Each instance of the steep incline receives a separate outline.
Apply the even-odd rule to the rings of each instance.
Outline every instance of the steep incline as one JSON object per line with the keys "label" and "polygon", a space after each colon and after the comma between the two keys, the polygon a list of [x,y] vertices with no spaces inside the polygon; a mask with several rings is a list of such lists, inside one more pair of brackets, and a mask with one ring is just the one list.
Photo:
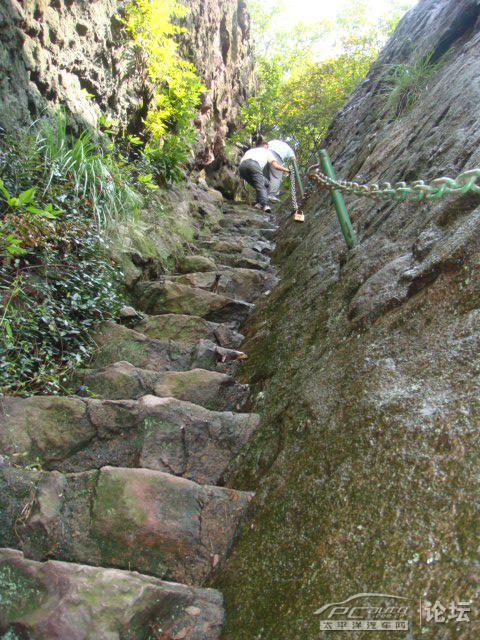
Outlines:
{"label": "steep incline", "polygon": [[[60,397],[3,398],[0,425],[0,552],[0,637],[6,639],[67,640],[219,640],[224,616],[221,593],[202,587],[225,558],[254,493],[226,488],[224,483],[239,452],[259,426],[259,415],[244,412],[250,390],[232,377],[246,356],[239,348],[244,338],[237,330],[252,310],[254,300],[268,291],[277,283],[268,255],[273,248],[270,240],[277,229],[268,216],[247,207],[226,205],[218,225],[191,247],[199,252],[184,258],[178,275],[136,284],[137,311],[130,307],[123,311],[124,324],[105,324],[96,336],[99,348],[90,369],[77,373],[78,396]],[[205,201],[214,194],[218,208],[221,195],[206,189]]]}
{"label": "steep incline", "polygon": [[[408,597],[413,637],[420,637],[418,607],[419,597],[446,605],[452,600],[478,602],[480,510],[479,370],[480,322],[480,198],[472,194],[424,204],[396,204],[346,197],[347,205],[360,242],[354,251],[348,252],[327,195],[316,195],[309,208],[305,225],[286,224],[281,230],[274,259],[280,268],[281,284],[257,309],[247,330],[248,382],[256,385],[257,407],[265,416],[231,482],[235,487],[258,487],[251,514],[217,585],[227,597],[227,640],[311,640],[322,637],[315,611],[324,604],[342,601],[358,592],[374,591]],[[371,182],[455,175],[464,169],[480,167],[480,80],[477,68],[480,57],[480,4],[475,0],[423,0],[406,16],[372,70],[334,121],[326,140],[338,177]],[[413,63],[418,53],[438,59],[450,47],[450,53],[411,111],[396,119],[385,111],[386,84],[381,80],[387,64]],[[425,620],[421,638],[479,638],[480,624],[477,617],[470,623],[442,625]],[[369,638],[386,637],[383,632],[367,634]]]}

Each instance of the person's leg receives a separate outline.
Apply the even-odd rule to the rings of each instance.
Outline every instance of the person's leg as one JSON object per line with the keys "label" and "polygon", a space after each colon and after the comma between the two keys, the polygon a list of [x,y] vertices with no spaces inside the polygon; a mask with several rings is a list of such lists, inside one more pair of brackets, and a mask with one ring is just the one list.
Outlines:
{"label": "person's leg", "polygon": [[279,194],[279,191],[283,176],[283,172],[270,166],[270,178],[268,194],[269,198],[273,197],[277,198]]}
{"label": "person's leg", "polygon": [[251,160],[247,160],[241,163],[239,170],[240,176],[250,184],[255,189],[257,202],[261,207],[268,206],[269,203],[267,192],[267,188],[265,182],[265,177],[258,163]]}
{"label": "person's leg", "polygon": [[256,167],[252,167],[251,173],[252,179],[252,184],[256,191],[257,203],[264,207],[269,205],[266,182],[265,177],[259,165],[256,162]]}

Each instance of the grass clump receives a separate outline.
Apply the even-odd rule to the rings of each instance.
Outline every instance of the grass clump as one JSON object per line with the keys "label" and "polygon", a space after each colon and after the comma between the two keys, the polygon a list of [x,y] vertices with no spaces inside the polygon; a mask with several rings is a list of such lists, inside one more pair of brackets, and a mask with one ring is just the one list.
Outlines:
{"label": "grass clump", "polygon": [[387,85],[390,85],[390,89],[386,95],[386,102],[387,110],[393,110],[396,119],[410,110],[418,101],[424,91],[428,86],[429,80],[436,74],[439,69],[445,62],[448,52],[435,62],[432,62],[433,50],[425,55],[418,54],[412,64],[401,64],[391,67],[385,78]]}

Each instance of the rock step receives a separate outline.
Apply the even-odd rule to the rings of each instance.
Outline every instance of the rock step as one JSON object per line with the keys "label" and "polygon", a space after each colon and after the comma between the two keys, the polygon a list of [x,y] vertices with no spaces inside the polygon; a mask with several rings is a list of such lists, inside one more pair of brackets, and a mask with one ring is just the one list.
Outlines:
{"label": "rock step", "polygon": [[[217,236],[221,234],[225,237],[225,234],[234,234],[246,238],[250,238],[256,240],[270,241],[273,240],[278,230],[277,226],[270,223],[263,226],[248,227],[243,225],[243,220],[237,220],[231,217],[222,218],[218,223],[213,235]],[[213,234],[205,234],[201,233],[199,237],[205,239],[209,238]]]}
{"label": "rock step", "polygon": [[248,399],[249,387],[238,383],[230,376],[219,372],[202,369],[194,369],[187,371],[178,371],[158,372],[137,368],[124,360],[104,368],[80,370],[75,373],[76,387],[84,386],[90,396],[112,400],[131,399],[138,399],[146,395],[154,395],[162,397],[170,397],[190,402],[214,411],[240,411]]}
{"label": "rock step", "polygon": [[158,340],[150,338],[139,332],[111,322],[103,323],[99,331],[93,336],[98,348],[90,364],[91,368],[99,368],[111,365],[120,361],[126,361],[138,368],[160,372],[172,370],[181,371],[200,368],[228,373],[234,370],[235,361],[245,359],[245,354],[239,351],[225,348],[209,340],[201,340],[195,343],[178,342],[171,340]]}
{"label": "rock step", "polygon": [[207,272],[193,272],[188,274],[180,275],[167,276],[162,279],[163,282],[171,282],[183,284],[193,287],[199,288],[238,300],[245,301],[251,303],[260,295],[266,291],[271,289],[277,284],[278,280],[273,274],[257,270],[240,268],[234,269],[224,268],[226,269]]}
{"label": "rock step", "polygon": [[259,416],[255,414],[212,411],[195,404],[173,398],[161,398],[154,396],[145,396],[140,400],[106,400],[71,397],[39,396],[28,398],[5,398],[4,413],[0,417],[0,443],[2,454],[15,465],[36,465],[45,469],[66,472],[82,472],[108,465],[154,469],[167,472],[204,484],[220,483],[230,464],[259,425]]}
{"label": "rock step", "polygon": [[218,487],[203,486],[189,480],[154,470],[105,467],[98,471],[64,475],[58,472],[37,472],[4,466],[0,467],[0,521],[0,547],[21,547],[26,557],[40,561],[50,559],[139,571],[161,578],[198,586],[203,584],[228,551],[252,494]]}
{"label": "rock step", "polygon": [[34,638],[38,640],[102,640],[117,638],[171,638],[177,640],[219,640],[223,624],[223,598],[217,590],[189,587],[133,572],[116,569],[102,568],[50,560],[42,563],[25,558],[22,552],[10,549],[0,549],[0,603],[0,626],[5,638]]}
{"label": "rock step", "polygon": [[198,316],[177,314],[164,314],[160,315],[145,315],[135,326],[136,330],[150,338],[163,341],[170,340],[186,343],[196,343],[200,340],[209,340],[225,348],[238,349],[244,340],[244,336],[235,330],[227,323],[214,323]]}
{"label": "rock step", "polygon": [[264,255],[250,248],[243,248],[240,253],[220,252],[212,252],[212,255],[217,264],[237,268],[255,269],[263,271],[268,270],[271,262],[270,257]]}
{"label": "rock step", "polygon": [[253,305],[239,300],[234,299],[191,286],[166,280],[162,282],[141,282],[135,288],[134,293],[139,309],[146,313],[159,315],[163,313],[199,316],[208,320],[216,322],[233,322],[239,324],[244,321],[253,309]]}
{"label": "rock step", "polygon": [[246,208],[242,210],[234,207],[225,207],[223,211],[224,217],[218,221],[221,226],[230,224],[234,224],[240,227],[251,228],[257,228],[259,229],[271,226],[275,226],[273,219],[270,215],[261,212],[251,208]]}
{"label": "rock step", "polygon": [[223,253],[238,254],[245,250],[249,249],[260,254],[269,255],[273,250],[273,244],[266,240],[261,240],[250,238],[246,238],[243,236],[232,236],[232,234],[221,235],[216,238],[201,239],[198,243],[199,247],[206,250],[214,255]]}

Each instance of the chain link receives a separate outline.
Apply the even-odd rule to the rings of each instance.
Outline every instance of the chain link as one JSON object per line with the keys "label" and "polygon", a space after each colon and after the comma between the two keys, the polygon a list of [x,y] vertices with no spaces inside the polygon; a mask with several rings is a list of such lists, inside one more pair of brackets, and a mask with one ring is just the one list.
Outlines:
{"label": "chain link", "polygon": [[293,165],[291,165],[290,169],[291,195],[293,208],[294,211],[298,211],[299,207],[297,200],[296,182],[296,178],[295,171]]}
{"label": "chain link", "polygon": [[[316,182],[318,187],[331,190],[336,189],[362,196],[371,197],[379,197],[385,200],[390,199],[398,201],[413,201],[420,202],[424,200],[440,199],[443,195],[454,194],[464,194],[471,191],[480,195],[480,169],[467,170],[459,174],[456,179],[445,177],[435,179],[428,185],[422,180],[412,182],[410,186],[405,182],[398,182],[393,185],[389,182],[364,184],[343,180],[333,180],[320,170],[321,164],[315,164],[308,169],[308,178]],[[292,201],[295,207],[296,197],[294,202],[292,197]]]}

